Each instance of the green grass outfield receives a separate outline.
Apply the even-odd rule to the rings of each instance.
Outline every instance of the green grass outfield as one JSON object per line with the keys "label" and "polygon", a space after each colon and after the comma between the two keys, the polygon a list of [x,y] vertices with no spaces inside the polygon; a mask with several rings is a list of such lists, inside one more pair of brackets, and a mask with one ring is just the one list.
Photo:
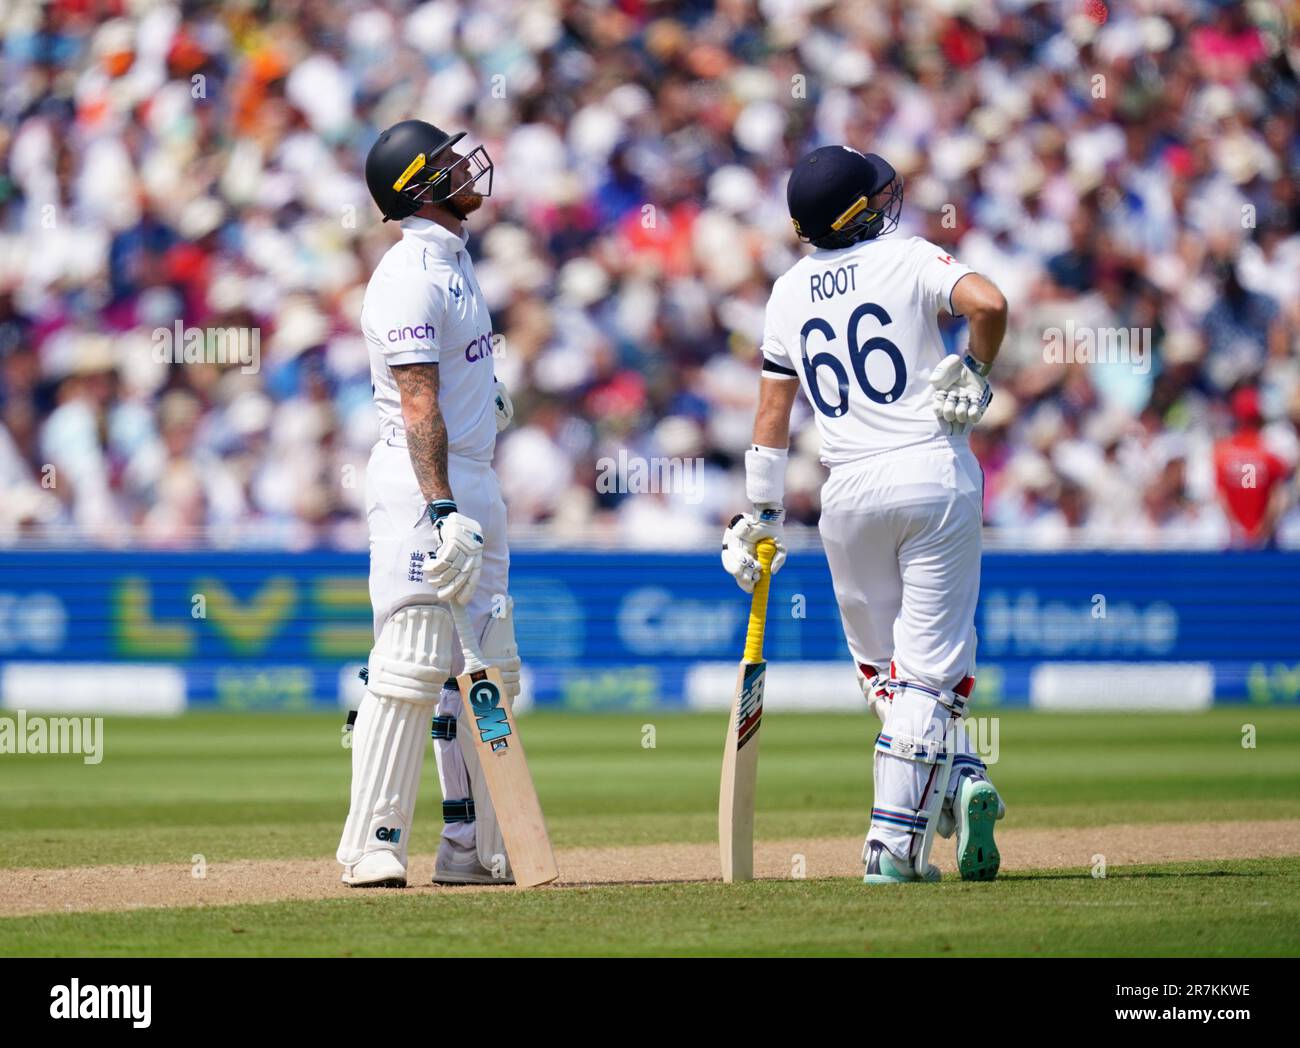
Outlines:
{"label": "green grass outfield", "polygon": [[[1148,953],[1297,953],[1300,861],[1278,859],[1113,868],[1103,882],[1080,870],[1020,872],[991,885],[948,883],[871,892],[851,880],[595,887],[535,892],[364,895],[351,900],[0,919],[0,954],[301,953],[325,955],[430,952],[435,938],[462,953]],[[345,808],[349,768],[338,716],[211,713],[166,720],[107,718],[103,763],[89,767],[75,757],[0,756],[0,867],[176,862],[332,856]],[[1231,706],[1195,715],[1087,715],[998,713],[999,761],[991,770],[1018,827],[1080,827],[1112,824],[1300,817],[1300,712]],[[527,715],[522,727],[556,847],[713,840],[724,714],[547,715]],[[769,839],[857,835],[865,831],[875,721],[865,715],[768,715],[763,727],[757,835]],[[438,782],[429,759],[411,849],[431,852],[438,828]],[[953,905],[952,915],[918,942],[916,927],[934,927],[936,897]],[[1243,726],[1254,725],[1255,747],[1242,747]]]}

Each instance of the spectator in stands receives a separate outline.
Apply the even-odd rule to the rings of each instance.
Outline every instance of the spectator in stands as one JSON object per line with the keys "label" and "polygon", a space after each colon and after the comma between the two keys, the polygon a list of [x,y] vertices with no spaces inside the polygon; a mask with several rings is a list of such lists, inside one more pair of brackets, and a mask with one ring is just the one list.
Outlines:
{"label": "spectator in stands", "polygon": [[[339,0],[255,7],[209,3],[109,5],[118,17],[76,0],[0,6],[0,542],[34,538],[173,546],[195,541],[276,546],[363,543],[362,500],[349,485],[375,436],[365,352],[357,330],[363,281],[395,234],[371,208],[359,166],[378,129],[408,115],[479,130],[503,162],[487,205],[489,233],[470,239],[478,275],[497,325],[496,372],[512,388],[517,424],[499,441],[500,473],[514,524],[563,541],[624,541],[644,533],[642,517],[663,511],[683,518],[684,534],[711,534],[730,510],[752,419],[766,290],[800,251],[784,207],[784,177],[810,148],[836,141],[883,153],[906,177],[900,237],[921,233],[1008,291],[1011,321],[990,416],[971,438],[986,471],[986,524],[1013,542],[1214,544],[1222,539],[1221,502],[1234,505],[1240,541],[1300,545],[1300,513],[1278,527],[1300,446],[1286,411],[1300,397],[1300,22],[1230,0],[1146,0],[1140,5],[990,0],[880,0],[876,18],[825,0],[693,3]],[[599,460],[682,447],[703,461],[712,497],[691,503],[670,495],[638,505],[595,488]],[[258,331],[261,365],[251,373],[215,364],[158,363],[147,354],[152,332],[178,324]],[[1045,331],[1131,327],[1150,336],[1147,367],[1050,362],[1044,355]],[[1215,440],[1226,436],[1227,396],[1249,387],[1269,420],[1217,446],[1263,467],[1263,490],[1226,487]],[[816,523],[819,449],[798,417],[788,478],[790,524]],[[964,345],[964,322],[946,320],[945,345]]]}
{"label": "spectator in stands", "polygon": [[1292,471],[1289,466],[1266,446],[1261,435],[1262,417],[1260,413],[1258,391],[1252,387],[1243,387],[1234,393],[1230,402],[1234,425],[1233,434],[1218,442],[1214,450],[1215,471],[1218,494],[1232,526],[1232,543],[1239,546],[1260,547],[1272,545],[1276,526],[1287,506],[1288,494],[1286,482]]}

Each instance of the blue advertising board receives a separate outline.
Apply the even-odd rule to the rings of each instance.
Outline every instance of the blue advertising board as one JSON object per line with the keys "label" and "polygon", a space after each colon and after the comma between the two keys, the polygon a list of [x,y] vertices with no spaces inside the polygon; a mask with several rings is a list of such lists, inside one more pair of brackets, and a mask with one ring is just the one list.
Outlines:
{"label": "blue advertising board", "polygon": [[[332,552],[286,553],[11,551],[0,553],[0,667],[9,672],[85,666],[171,667],[183,685],[183,705],[291,709],[338,703],[343,678],[365,660],[372,637],[364,555]],[[1300,705],[1300,553],[991,552],[985,555],[979,620],[979,701],[1051,705],[1063,692],[1133,688],[1205,693],[1204,699]],[[651,708],[697,703],[694,671],[703,664],[735,664],[740,652],[748,602],[721,569],[715,554],[522,550],[514,554],[511,573],[518,634],[533,702],[579,709]],[[766,654],[773,666],[840,664],[845,680],[852,676],[825,560],[816,552],[797,552],[773,582]],[[1094,666],[1110,674],[1089,682]]]}

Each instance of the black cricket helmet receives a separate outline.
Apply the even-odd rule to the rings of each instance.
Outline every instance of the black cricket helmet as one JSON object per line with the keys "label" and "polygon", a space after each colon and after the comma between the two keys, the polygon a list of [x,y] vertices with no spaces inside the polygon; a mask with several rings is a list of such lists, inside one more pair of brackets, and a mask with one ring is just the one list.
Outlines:
{"label": "black cricket helmet", "polygon": [[413,214],[426,203],[447,204],[454,195],[472,187],[484,175],[488,176],[487,189],[474,189],[484,196],[490,196],[493,165],[484,147],[480,146],[464,156],[455,158],[449,166],[439,167],[434,165],[435,156],[465,138],[465,132],[449,134],[429,123],[418,120],[405,120],[383,131],[368,153],[365,168],[367,186],[385,221],[402,219]]}
{"label": "black cricket helmet", "polygon": [[[897,226],[903,198],[903,180],[889,163],[876,154],[864,154],[845,146],[836,145],[818,148],[798,161],[793,170],[787,188],[788,209],[800,240],[825,248],[840,248],[892,232]],[[880,208],[872,208],[869,201],[887,189],[890,195]]]}

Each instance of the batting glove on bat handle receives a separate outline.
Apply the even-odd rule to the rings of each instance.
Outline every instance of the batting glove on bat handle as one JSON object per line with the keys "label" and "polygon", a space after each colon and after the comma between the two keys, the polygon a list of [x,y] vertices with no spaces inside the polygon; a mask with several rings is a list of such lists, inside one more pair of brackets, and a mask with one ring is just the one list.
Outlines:
{"label": "batting glove on bat handle", "polygon": [[432,560],[425,570],[425,581],[434,585],[438,600],[465,605],[469,602],[477,585],[482,566],[483,539],[481,525],[476,521],[456,511],[435,518],[435,528],[440,541]]}
{"label": "batting glove on bat handle", "polygon": [[725,570],[732,576],[743,591],[751,594],[762,573],[757,547],[762,540],[767,539],[773,543],[769,574],[775,575],[785,563],[787,551],[781,537],[781,523],[769,510],[766,523],[762,519],[763,513],[735,515],[723,534],[722,562]]}

